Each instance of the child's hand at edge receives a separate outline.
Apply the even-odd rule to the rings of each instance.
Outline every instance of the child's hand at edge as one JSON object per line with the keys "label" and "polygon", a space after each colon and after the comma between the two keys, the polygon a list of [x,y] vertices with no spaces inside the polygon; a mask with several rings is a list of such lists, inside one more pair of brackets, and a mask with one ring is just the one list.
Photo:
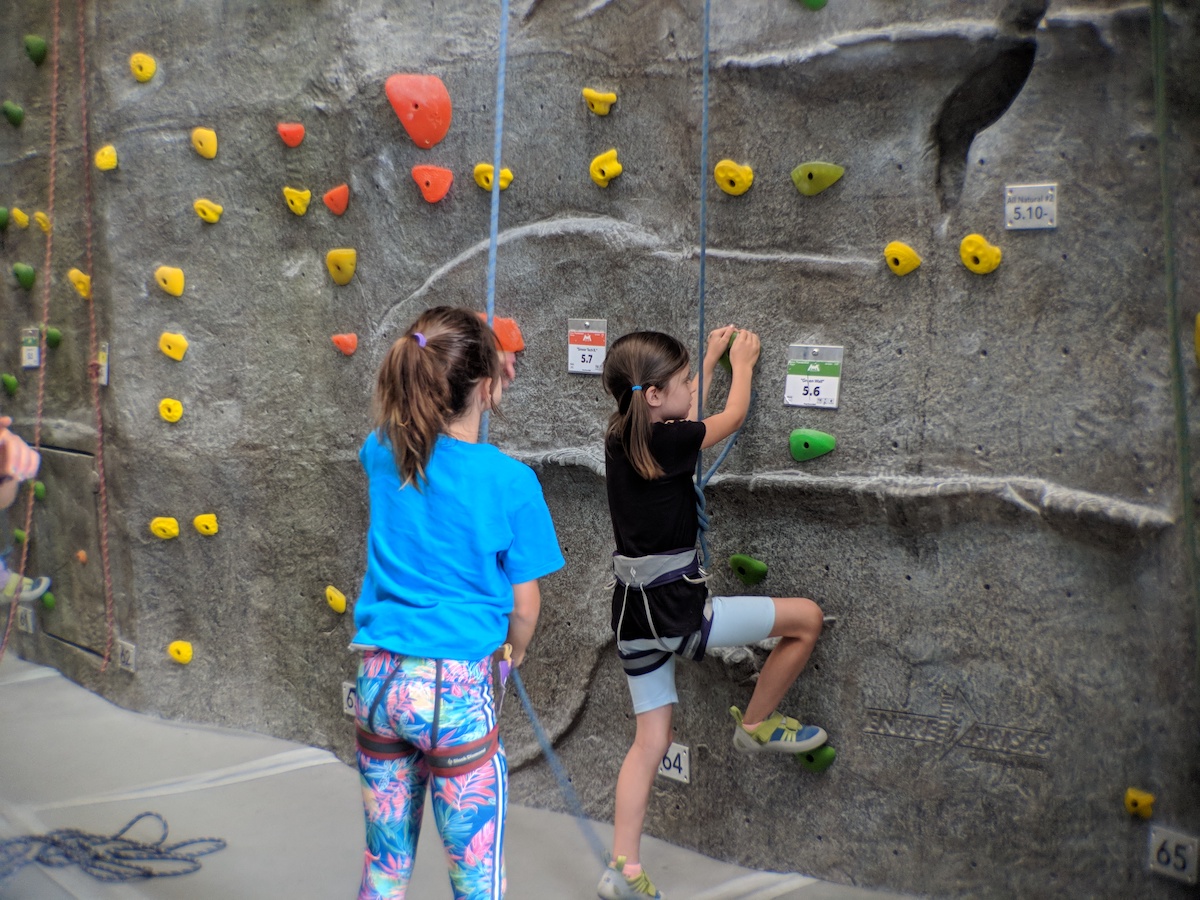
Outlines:
{"label": "child's hand at edge", "polygon": [[741,329],[738,333],[738,337],[729,348],[729,356],[731,365],[735,370],[740,366],[745,366],[752,369],[757,362],[761,352],[761,343],[757,334],[749,330]]}
{"label": "child's hand at edge", "polygon": [[40,455],[29,447],[20,437],[8,430],[12,423],[11,417],[3,416],[0,420],[0,480],[8,476],[19,482],[32,478],[37,472],[40,465]]}

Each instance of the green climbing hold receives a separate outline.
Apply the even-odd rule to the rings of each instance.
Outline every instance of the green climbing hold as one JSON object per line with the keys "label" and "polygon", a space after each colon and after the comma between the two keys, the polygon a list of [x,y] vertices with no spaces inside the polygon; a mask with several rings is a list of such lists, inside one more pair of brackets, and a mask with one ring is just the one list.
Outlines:
{"label": "green climbing hold", "polygon": [[38,35],[25,35],[24,42],[25,49],[30,58],[36,65],[40,66],[44,61],[47,55],[48,47],[46,40]]}
{"label": "green climbing hold", "polygon": [[836,446],[836,439],[831,435],[817,430],[807,429],[796,429],[791,432],[789,440],[789,447],[792,457],[797,461],[807,461],[831,452]]}
{"label": "green climbing hold", "polygon": [[819,773],[828,769],[836,759],[836,750],[827,743],[808,752],[797,754],[797,758],[802,766],[809,771]]}
{"label": "green climbing hold", "polygon": [[807,196],[812,196],[820,193],[834,184],[842,177],[845,171],[844,167],[831,163],[814,161],[798,165],[791,173],[792,181],[799,192]]}
{"label": "green climbing hold", "polygon": [[8,373],[0,374],[0,381],[3,385],[4,389],[9,396],[15,396],[18,389],[18,379],[13,375]]}
{"label": "green climbing hold", "polygon": [[827,4],[827,0],[802,0],[803,4],[810,10],[818,11],[824,8]]}
{"label": "green climbing hold", "polygon": [[7,207],[0,207],[0,231],[6,230],[9,222],[9,211]]}
{"label": "green climbing hold", "polygon": [[749,556],[741,554],[736,554],[730,557],[729,563],[734,572],[745,585],[752,586],[762,581],[767,576],[767,565],[760,561]]}
{"label": "green climbing hold", "polygon": [[42,596],[41,601],[44,608],[48,611],[54,610],[56,603],[56,598],[52,592],[47,591]]}
{"label": "green climbing hold", "polygon": [[45,331],[46,335],[46,342],[48,347],[55,350],[60,344],[62,340],[62,334],[61,330],[55,327],[47,327]]}
{"label": "green climbing hold", "polygon": [[46,490],[44,482],[40,481],[33,481],[33,489],[35,498],[40,501],[45,499],[46,495]]}
{"label": "green climbing hold", "polygon": [[[728,373],[732,373],[732,367],[729,358],[729,349],[727,348],[724,354],[718,360],[719,365]],[[731,348],[737,335],[737,331],[734,331],[730,338],[729,347]]]}
{"label": "green climbing hold", "polygon": [[23,529],[17,528],[13,528],[13,538],[16,543],[23,544],[28,536]]}
{"label": "green climbing hold", "polygon": [[6,100],[0,106],[5,116],[14,127],[20,126],[24,118],[24,111],[22,107],[10,100]]}
{"label": "green climbing hold", "polygon": [[13,272],[22,288],[27,290],[31,290],[33,286],[35,278],[35,271],[33,267],[24,263],[15,263],[13,266]]}

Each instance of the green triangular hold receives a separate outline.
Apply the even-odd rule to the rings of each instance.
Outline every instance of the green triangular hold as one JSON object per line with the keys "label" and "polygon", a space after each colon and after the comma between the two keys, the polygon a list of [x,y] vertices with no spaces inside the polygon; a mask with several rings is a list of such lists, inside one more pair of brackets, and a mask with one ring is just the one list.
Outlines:
{"label": "green triangular hold", "polygon": [[49,611],[54,609],[56,604],[56,598],[52,592],[47,591],[42,597],[41,600],[43,608]]}
{"label": "green triangular hold", "polygon": [[14,127],[18,127],[22,124],[24,117],[24,109],[13,101],[6,100],[0,106],[5,116]]}
{"label": "green triangular hold", "polygon": [[[718,360],[719,365],[728,373],[732,373],[732,367],[729,358],[728,347],[724,353]],[[737,332],[734,330],[729,342],[729,347],[732,347],[733,343],[737,336]]]}
{"label": "green triangular hold", "polygon": [[789,440],[789,447],[792,457],[797,461],[807,461],[830,452],[836,448],[836,439],[831,435],[817,430],[807,429],[796,429],[791,432]]}
{"label": "green triangular hold", "polygon": [[802,0],[803,3],[808,9],[816,11],[823,9],[827,5],[827,0]]}
{"label": "green triangular hold", "polygon": [[730,557],[729,563],[734,572],[743,583],[748,586],[756,585],[767,576],[767,565],[760,561],[749,556],[741,554],[736,554]]}
{"label": "green triangular hold", "polygon": [[33,286],[35,278],[35,271],[33,267],[24,263],[15,263],[13,266],[13,272],[19,283],[24,289],[31,290]]}
{"label": "green triangular hold", "polygon": [[13,539],[15,543],[22,544],[26,541],[27,537],[25,530],[18,528],[13,528]]}
{"label": "green triangular hold", "polygon": [[39,66],[43,63],[46,58],[48,50],[48,46],[46,40],[40,36],[36,35],[26,35],[24,38],[24,44],[26,52],[34,63]]}
{"label": "green triangular hold", "polygon": [[62,340],[62,334],[61,330],[55,327],[46,327],[46,342],[48,347],[55,350],[60,344]]}
{"label": "green triangular hold", "polygon": [[35,499],[40,501],[45,499],[46,493],[46,488],[44,482],[40,481],[33,481],[33,488]]}
{"label": "green triangular hold", "polygon": [[0,375],[0,384],[2,384],[4,389],[9,396],[15,396],[17,392],[19,384],[17,378],[13,375],[9,373],[4,373]]}
{"label": "green triangular hold", "polygon": [[799,192],[807,196],[812,196],[820,193],[838,181],[843,175],[845,171],[844,167],[831,163],[815,161],[801,164],[794,169],[791,174],[792,181]]}
{"label": "green triangular hold", "polygon": [[9,211],[7,207],[0,207],[0,231],[6,230],[9,222]]}

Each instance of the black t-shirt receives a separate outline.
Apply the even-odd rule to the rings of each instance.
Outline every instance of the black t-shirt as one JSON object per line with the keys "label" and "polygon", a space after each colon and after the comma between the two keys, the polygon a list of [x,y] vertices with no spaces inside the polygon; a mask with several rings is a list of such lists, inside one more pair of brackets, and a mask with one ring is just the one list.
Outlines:
{"label": "black t-shirt", "polygon": [[[626,556],[635,557],[672,552],[695,547],[698,524],[693,476],[706,429],[702,422],[680,421],[653,424],[649,448],[665,475],[652,481],[642,478],[628,461],[620,439],[610,438],[606,441],[606,484],[617,552]],[[699,629],[708,592],[707,586],[682,580],[647,590],[656,632],[662,637],[687,635]],[[647,621],[641,589],[629,589],[620,639],[654,637]],[[625,597],[625,588],[618,583],[613,594],[611,626],[616,631]]]}

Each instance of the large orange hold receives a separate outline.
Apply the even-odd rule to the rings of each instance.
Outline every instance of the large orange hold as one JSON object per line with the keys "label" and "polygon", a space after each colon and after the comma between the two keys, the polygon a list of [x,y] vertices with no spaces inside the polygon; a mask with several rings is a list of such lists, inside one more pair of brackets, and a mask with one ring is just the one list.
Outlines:
{"label": "large orange hold", "polygon": [[439,77],[432,75],[397,74],[389,77],[385,84],[385,92],[394,110],[411,139],[420,147],[428,150],[444,138],[450,126],[452,111],[451,99],[445,86]]}
{"label": "large orange hold", "polygon": [[300,123],[284,123],[280,122],[277,126],[278,133],[283,142],[290,148],[295,148],[304,140],[305,134],[305,126]]}
{"label": "large orange hold", "polygon": [[347,209],[349,197],[349,185],[344,183],[326,192],[323,196],[323,201],[332,213],[339,216],[343,215]]}
{"label": "large orange hold", "polygon": [[348,356],[353,354],[356,351],[358,343],[358,336],[354,333],[346,333],[332,335],[332,342],[342,353]]}
{"label": "large orange hold", "polygon": [[445,197],[451,187],[453,179],[453,174],[451,170],[431,165],[417,165],[412,168],[411,173],[419,188],[425,200],[430,203],[436,203]]}

